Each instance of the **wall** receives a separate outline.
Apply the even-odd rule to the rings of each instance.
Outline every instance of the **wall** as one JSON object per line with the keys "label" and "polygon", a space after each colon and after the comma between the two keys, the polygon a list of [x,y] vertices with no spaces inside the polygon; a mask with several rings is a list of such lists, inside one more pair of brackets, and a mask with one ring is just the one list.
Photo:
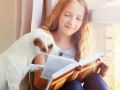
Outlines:
{"label": "wall", "polygon": [[15,36],[14,32],[15,34],[14,29],[14,15],[15,11],[14,13],[14,8],[15,4],[14,6],[15,0],[0,0],[0,54],[2,52],[7,48],[14,42],[14,36],[15,38],[14,34]]}
{"label": "wall", "polygon": [[31,15],[32,11],[32,5],[33,3],[32,2],[34,1],[30,0],[0,0],[0,53],[1,53],[5,50],[16,40],[21,36],[25,34],[26,33],[30,32],[31,28],[31,21],[32,13]]}

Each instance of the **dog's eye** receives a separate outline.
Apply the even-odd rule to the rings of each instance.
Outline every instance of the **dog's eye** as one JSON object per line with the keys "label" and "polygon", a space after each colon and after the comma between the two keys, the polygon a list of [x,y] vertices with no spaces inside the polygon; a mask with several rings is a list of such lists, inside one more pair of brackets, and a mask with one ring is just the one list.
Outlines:
{"label": "dog's eye", "polygon": [[51,44],[47,46],[49,47],[47,48],[51,49],[53,46],[53,44]]}

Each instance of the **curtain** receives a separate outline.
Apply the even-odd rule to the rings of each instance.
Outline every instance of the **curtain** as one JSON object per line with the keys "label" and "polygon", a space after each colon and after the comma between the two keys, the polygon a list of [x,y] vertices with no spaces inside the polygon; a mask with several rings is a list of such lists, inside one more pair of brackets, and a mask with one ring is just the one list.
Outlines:
{"label": "curtain", "polygon": [[32,11],[33,9],[32,15],[31,28],[31,30],[33,30],[39,27],[40,27],[42,20],[42,16],[45,16],[43,15],[43,11],[44,7],[43,9],[44,5],[42,4],[44,4],[46,0],[34,0],[33,3],[33,7]]}
{"label": "curtain", "polygon": [[57,1],[58,0],[34,0],[33,3],[33,10],[32,17],[31,30],[33,30],[40,27],[44,22],[46,18],[49,14],[51,11],[51,10],[55,5]]}
{"label": "curtain", "polygon": [[30,31],[40,27],[44,21],[47,16],[48,16],[51,11],[51,10],[55,5],[57,1],[58,0],[16,0],[15,3],[16,7],[15,5],[15,22],[14,20],[15,24],[15,28],[14,26],[15,32],[15,40],[27,33],[30,32]]}
{"label": "curtain", "polygon": [[18,0],[18,4],[19,8],[18,7],[19,11],[18,9],[19,13],[18,11],[19,19],[18,17],[19,21],[18,23],[19,29],[18,27],[19,31],[18,29],[19,32],[18,37],[20,37],[25,34],[29,32],[30,32],[31,28],[29,27],[31,27],[31,23],[32,11],[32,5],[33,1],[31,0]]}
{"label": "curtain", "polygon": [[33,3],[32,5],[33,1],[31,0],[22,0],[21,7],[22,5],[21,10],[21,23],[20,32],[20,36],[21,36],[29,32],[30,32],[31,28],[30,29],[31,25],[31,21],[32,13],[32,9]]}
{"label": "curtain", "polygon": [[16,0],[14,6],[15,4],[15,11],[14,15],[15,13],[14,24],[15,22],[14,26],[15,36],[15,40],[22,36],[23,35],[31,31],[31,24],[32,14],[33,0]]}

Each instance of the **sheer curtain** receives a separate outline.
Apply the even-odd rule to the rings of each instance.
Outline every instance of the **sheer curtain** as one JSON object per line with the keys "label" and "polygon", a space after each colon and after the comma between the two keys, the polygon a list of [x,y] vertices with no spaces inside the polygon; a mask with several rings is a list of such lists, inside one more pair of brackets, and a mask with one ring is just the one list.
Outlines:
{"label": "sheer curtain", "polygon": [[35,29],[39,27],[40,27],[42,20],[43,15],[44,17],[43,13],[44,9],[43,6],[44,8],[44,3],[47,1],[43,0],[34,0],[33,3],[33,7],[32,11],[33,9],[32,13],[32,17],[31,26],[31,30]]}
{"label": "sheer curtain", "polygon": [[41,26],[41,25],[44,21],[47,16],[48,16],[51,11],[51,10],[55,5],[57,1],[58,0],[34,0],[33,3],[33,8],[32,19],[31,30],[33,30]]}

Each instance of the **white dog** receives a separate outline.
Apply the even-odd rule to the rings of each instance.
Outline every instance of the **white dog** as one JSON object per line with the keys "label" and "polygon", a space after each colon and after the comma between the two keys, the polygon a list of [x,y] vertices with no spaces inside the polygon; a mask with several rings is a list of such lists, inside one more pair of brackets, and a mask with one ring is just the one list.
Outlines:
{"label": "white dog", "polygon": [[41,29],[34,30],[31,32],[25,35],[16,41],[13,45],[0,55],[0,90],[19,90],[19,86],[21,81],[30,69],[32,70],[34,68],[31,68],[31,63],[35,56],[41,53],[41,51],[48,51],[48,49],[47,45],[52,45],[54,42],[53,37],[49,34],[50,33],[46,31],[40,28]]}

